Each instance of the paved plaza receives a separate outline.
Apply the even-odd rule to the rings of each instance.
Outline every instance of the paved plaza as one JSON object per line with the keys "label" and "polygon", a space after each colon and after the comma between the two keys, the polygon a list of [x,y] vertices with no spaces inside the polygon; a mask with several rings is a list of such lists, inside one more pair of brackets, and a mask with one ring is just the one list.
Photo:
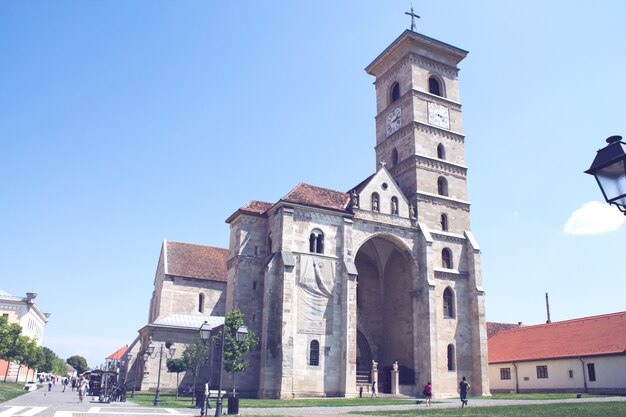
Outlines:
{"label": "paved plaza", "polygon": [[[154,407],[139,406],[129,401],[122,403],[101,404],[94,397],[86,397],[83,403],[79,403],[77,392],[69,390],[62,392],[60,386],[56,386],[50,393],[44,388],[23,395],[0,405],[0,417],[108,417],[112,416],[129,417],[139,417],[174,416],[178,417],[193,416],[199,416],[199,409]],[[336,417],[359,416],[351,413],[360,411],[426,409],[425,404],[408,403],[404,405],[379,406],[333,407],[258,408],[240,408],[241,415],[273,415],[319,417]],[[626,397],[599,397],[591,398],[536,401],[526,400],[504,400],[470,399],[469,406],[489,406],[531,404],[595,402],[618,401],[623,403],[626,416]],[[438,400],[432,408],[451,408],[460,407],[459,399]],[[213,415],[214,408],[208,414]]]}

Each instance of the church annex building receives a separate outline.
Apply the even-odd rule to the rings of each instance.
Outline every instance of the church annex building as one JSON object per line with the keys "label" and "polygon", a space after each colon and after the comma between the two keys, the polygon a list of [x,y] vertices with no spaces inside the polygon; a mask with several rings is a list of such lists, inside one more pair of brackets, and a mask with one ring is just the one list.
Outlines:
{"label": "church annex building", "polygon": [[[468,52],[407,29],[365,69],[375,80],[377,111],[376,120],[375,173],[343,192],[300,183],[277,202],[250,201],[227,218],[231,233],[228,249],[164,241],[154,283],[148,322],[129,349],[133,357],[127,380],[143,390],[156,388],[158,360],[136,360],[150,341],[177,343],[177,358],[205,320],[215,326],[222,325],[225,312],[240,309],[248,326],[260,337],[259,347],[247,355],[249,370],[236,376],[236,389],[244,395],[265,398],[287,398],[313,396],[357,396],[360,385],[370,384],[372,360],[378,362],[378,390],[389,393],[392,364],[398,362],[400,393],[417,396],[429,380],[437,397],[456,396],[458,381],[465,375],[472,383],[472,395],[489,395],[489,388],[484,291],[482,287],[480,249],[470,229],[470,205],[467,194],[467,174],[457,67]],[[176,375],[162,372],[161,388],[175,388]],[[230,375],[225,375],[225,386],[229,388]]]}

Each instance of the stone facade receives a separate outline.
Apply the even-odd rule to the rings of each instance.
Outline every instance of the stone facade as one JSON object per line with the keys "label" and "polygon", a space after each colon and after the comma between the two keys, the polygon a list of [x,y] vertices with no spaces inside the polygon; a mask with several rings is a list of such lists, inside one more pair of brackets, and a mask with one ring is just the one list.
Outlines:
{"label": "stone facade", "polygon": [[380,363],[379,390],[389,391],[391,363],[398,360],[402,390],[417,395],[428,380],[432,382],[437,396],[454,396],[461,376],[468,376],[476,394],[488,394],[485,309],[480,268],[480,250],[470,231],[465,162],[457,66],[467,52],[407,30],[366,69],[376,77],[376,173],[346,193],[301,184],[276,204],[254,202],[257,210],[245,205],[227,220],[231,224],[226,311],[238,307],[261,340],[261,349],[249,355],[250,367],[240,388],[260,397],[357,396],[359,375],[368,375],[372,359]]}

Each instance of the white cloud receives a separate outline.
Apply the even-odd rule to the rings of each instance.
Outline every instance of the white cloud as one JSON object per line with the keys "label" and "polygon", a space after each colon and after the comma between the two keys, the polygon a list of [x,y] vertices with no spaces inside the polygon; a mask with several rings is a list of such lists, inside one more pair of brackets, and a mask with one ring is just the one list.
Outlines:
{"label": "white cloud", "polygon": [[592,201],[585,204],[580,208],[573,212],[566,224],[564,228],[564,233],[576,235],[593,235],[611,232],[617,230],[624,222],[626,217],[616,208],[605,203],[601,203],[597,201]]}

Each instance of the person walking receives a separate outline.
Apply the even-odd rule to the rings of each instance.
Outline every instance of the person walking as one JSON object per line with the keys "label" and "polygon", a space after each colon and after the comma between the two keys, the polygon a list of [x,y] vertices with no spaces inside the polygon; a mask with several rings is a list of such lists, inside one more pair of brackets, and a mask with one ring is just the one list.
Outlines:
{"label": "person walking", "polygon": [[428,381],[424,388],[423,393],[426,399],[426,403],[427,407],[430,407],[431,405],[432,393],[432,386],[430,381]]}
{"label": "person walking", "polygon": [[77,389],[79,398],[79,402],[82,403],[84,398],[84,380],[81,378],[78,383],[78,385]]}
{"label": "person walking", "polygon": [[372,382],[371,391],[371,398],[373,399],[374,397],[378,398],[377,387],[376,381],[374,381]]}
{"label": "person walking", "polygon": [[468,404],[467,395],[468,390],[470,389],[470,385],[465,376],[463,376],[459,386],[460,399],[462,404],[462,408]]}

